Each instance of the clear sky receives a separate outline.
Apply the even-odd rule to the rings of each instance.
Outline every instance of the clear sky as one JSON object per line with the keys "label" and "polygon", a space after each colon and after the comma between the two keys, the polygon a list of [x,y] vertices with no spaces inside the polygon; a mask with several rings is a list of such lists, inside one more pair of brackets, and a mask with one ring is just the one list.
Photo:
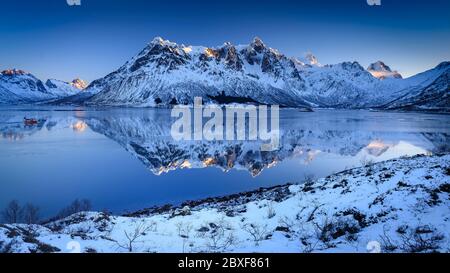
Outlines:
{"label": "clear sky", "polygon": [[247,0],[207,1],[199,0],[169,1],[149,0],[145,1],[93,0],[81,0],[81,6],[68,6],[65,0],[37,0],[33,1],[19,0],[0,0],[0,69],[17,68],[27,70],[42,79],[53,78],[69,81],[77,76],[90,81],[112,72],[137,53],[156,35],[172,41],[189,45],[217,46],[229,41],[235,44],[247,44],[257,35],[267,44],[289,56],[300,56],[309,51],[313,52],[322,64],[330,64],[346,61],[359,61],[365,68],[371,62],[382,60],[405,76],[409,76],[433,67],[442,61],[450,59],[450,0],[381,0],[381,6],[368,6],[365,0]]}

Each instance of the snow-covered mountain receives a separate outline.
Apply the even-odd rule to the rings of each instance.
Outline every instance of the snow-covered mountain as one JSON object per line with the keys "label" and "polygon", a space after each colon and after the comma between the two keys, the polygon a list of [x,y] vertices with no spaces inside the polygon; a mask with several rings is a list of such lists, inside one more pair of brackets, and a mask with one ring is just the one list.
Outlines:
{"label": "snow-covered mountain", "polygon": [[304,82],[294,62],[274,49],[268,47],[257,37],[250,45],[242,46],[235,46],[230,43],[226,43],[222,46],[215,48],[179,45],[157,37],[137,55],[116,71],[94,82],[86,90],[95,94],[92,98],[88,100],[88,104],[153,105],[167,105],[177,103],[192,104],[194,96],[201,96],[207,102],[242,101],[254,101],[262,103],[274,103],[287,106],[299,107],[309,105],[304,102],[299,93],[304,88]]}
{"label": "snow-covered mountain", "polygon": [[[434,80],[441,75],[436,75],[436,68],[422,74],[423,82],[412,79],[400,80],[400,77],[382,62],[375,63],[366,70],[357,62],[346,62],[334,65],[320,65],[316,57],[309,53],[303,58],[289,58],[278,51],[265,45],[260,38],[256,38],[248,45],[234,45],[228,43],[216,48],[180,45],[157,37],[138,54],[117,70],[106,76],[93,82],[86,90],[92,97],[82,99],[89,105],[132,105],[151,106],[160,105],[165,106],[176,103],[191,104],[195,96],[201,96],[205,102],[246,102],[275,103],[283,106],[298,107],[310,106],[344,108],[365,108],[381,106],[409,94],[413,90],[426,91],[424,83]],[[373,71],[384,73],[384,77],[377,78],[372,75]],[[74,100],[80,102],[80,96],[75,96]],[[442,66],[449,67],[443,62]],[[444,93],[448,90],[439,90]],[[382,81],[378,78],[387,79]],[[442,73],[446,72],[438,69]]]}
{"label": "snow-covered mountain", "polygon": [[445,109],[449,110],[450,106],[450,62],[443,62],[435,68],[405,80],[409,85],[402,91],[403,95],[383,106],[385,108],[392,109],[415,110]]}
{"label": "snow-covered mountain", "polygon": [[87,84],[83,80],[76,78],[78,79],[75,79],[71,82],[67,82],[59,80],[51,79],[47,80],[45,84],[48,90],[53,94],[60,98],[61,97],[65,97],[75,95],[79,93],[82,90],[87,87]]}
{"label": "snow-covered mountain", "polygon": [[76,88],[76,89],[83,90],[88,86],[87,82],[79,78],[74,79],[71,83],[70,81],[70,85]]}
{"label": "snow-covered mountain", "polygon": [[314,66],[321,66],[321,64],[319,62],[317,57],[310,52],[307,52],[303,57],[297,58],[293,58],[294,62],[300,62],[303,66],[307,65]]}
{"label": "snow-covered mountain", "polygon": [[403,109],[450,111],[450,105],[448,100],[449,88],[448,72],[450,67],[449,62],[443,62],[435,68],[406,79],[381,61],[371,64],[366,71],[358,62],[347,62],[331,65],[321,65],[316,57],[310,53],[301,58],[288,57],[277,50],[269,47],[260,39],[256,37],[249,45],[235,45],[226,43],[218,47],[188,46],[171,42],[157,37],[139,53],[114,72],[94,81],[84,89],[85,83],[78,79],[70,83],[50,80],[45,84],[30,74],[17,70],[10,70],[2,73],[0,80],[0,103],[25,103],[46,101],[55,104],[111,105],[126,106],[169,106],[173,104],[192,104],[194,97],[202,97],[205,103],[253,103],[276,104],[283,106],[300,108],[307,107]]}
{"label": "snow-covered mountain", "polygon": [[86,83],[80,79],[76,79],[70,83],[52,79],[47,80],[45,84],[39,79],[30,73],[16,69],[8,69],[10,70],[5,70],[0,73],[0,104],[17,104],[41,102],[60,98],[79,93],[81,89],[86,88]]}
{"label": "snow-covered mountain", "polygon": [[23,102],[21,103],[44,100],[51,98],[52,94],[48,91],[42,81],[38,79],[33,75],[22,70],[12,69],[10,70],[5,70],[0,73],[0,103],[10,103]]}
{"label": "snow-covered mountain", "polygon": [[382,80],[389,78],[400,79],[404,78],[396,71],[392,71],[391,68],[381,61],[377,61],[377,62],[370,64],[366,71],[368,71],[375,77]]}

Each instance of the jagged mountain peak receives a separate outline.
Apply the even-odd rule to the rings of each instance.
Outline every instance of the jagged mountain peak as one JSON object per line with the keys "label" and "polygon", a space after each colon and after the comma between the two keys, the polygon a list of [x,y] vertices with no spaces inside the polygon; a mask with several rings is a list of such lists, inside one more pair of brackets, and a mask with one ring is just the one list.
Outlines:
{"label": "jagged mountain peak", "polygon": [[254,37],[253,41],[252,42],[249,46],[256,51],[256,52],[261,53],[266,47],[263,41],[258,37]]}
{"label": "jagged mountain peak", "polygon": [[87,86],[86,82],[82,80],[77,78],[70,82],[68,82],[60,80],[52,79],[48,79],[45,83],[45,85],[49,93],[50,93],[54,96],[60,98],[62,97],[74,95],[78,93],[82,90]]}
{"label": "jagged mountain peak", "polygon": [[15,69],[7,69],[2,71],[1,74],[4,75],[12,76],[17,75],[29,75],[29,73],[23,70],[14,68]]}
{"label": "jagged mountain peak", "polygon": [[382,80],[389,78],[396,79],[402,79],[402,78],[401,74],[396,71],[394,71],[387,65],[382,61],[378,61],[374,63],[373,63],[368,66],[367,71],[371,73],[374,77],[379,79]]}
{"label": "jagged mountain peak", "polygon": [[322,66],[319,62],[317,57],[311,52],[306,52],[303,56],[298,58],[294,58],[294,61],[304,66],[313,66],[318,67]]}
{"label": "jagged mountain peak", "polygon": [[343,69],[348,70],[357,70],[364,71],[364,68],[356,61],[352,61],[354,62],[343,62],[339,64]]}
{"label": "jagged mountain peak", "polygon": [[307,60],[310,65],[319,65],[319,62],[316,56],[311,52],[307,52],[305,55],[305,60]]}
{"label": "jagged mountain peak", "polygon": [[382,61],[377,61],[374,63],[370,64],[367,70],[370,70],[382,72],[383,71],[388,72],[392,72],[391,68]]}
{"label": "jagged mountain peak", "polygon": [[155,37],[154,37],[150,43],[150,45],[174,45],[176,44],[159,36]]}
{"label": "jagged mountain peak", "polygon": [[85,89],[88,85],[87,82],[79,78],[77,78],[71,81],[73,82],[69,83],[74,87],[80,90],[81,90]]}

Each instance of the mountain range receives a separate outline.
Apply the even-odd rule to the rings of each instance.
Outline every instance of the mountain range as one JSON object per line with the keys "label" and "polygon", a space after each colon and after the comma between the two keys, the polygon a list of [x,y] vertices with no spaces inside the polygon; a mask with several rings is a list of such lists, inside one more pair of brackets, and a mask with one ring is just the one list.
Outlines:
{"label": "mountain range", "polygon": [[[289,57],[268,46],[261,39],[255,38],[249,45],[236,45],[226,43],[219,47],[189,46],[174,43],[157,36],[144,49],[118,69],[102,78],[95,80],[87,86],[51,80],[44,84],[33,75],[17,70],[4,71],[0,76],[0,103],[12,104],[38,102],[50,102],[54,104],[72,104],[92,106],[104,105],[125,106],[148,106],[167,107],[173,104],[193,104],[193,97],[202,97],[205,103],[252,103],[275,104],[286,107],[307,108],[314,107],[337,108],[367,108],[413,110],[450,110],[449,84],[450,62],[443,62],[434,68],[404,80],[401,75],[381,61],[377,61],[365,69],[357,62],[347,62],[331,65],[322,65],[311,52],[302,58]],[[80,86],[84,87],[82,92],[77,91]]]}
{"label": "mountain range", "polygon": [[39,79],[30,73],[16,69],[11,69],[0,72],[0,104],[27,104],[41,102],[45,102],[77,94],[87,86],[86,82],[80,79],[76,79],[71,82],[66,82],[58,80],[50,79],[44,83]]}

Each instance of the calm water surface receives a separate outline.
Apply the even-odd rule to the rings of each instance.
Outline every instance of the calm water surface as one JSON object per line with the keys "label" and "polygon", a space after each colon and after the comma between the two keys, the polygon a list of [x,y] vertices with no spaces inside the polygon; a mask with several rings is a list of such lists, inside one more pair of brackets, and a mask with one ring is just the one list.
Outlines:
{"label": "calm water surface", "polygon": [[[300,182],[307,176],[321,177],[371,161],[376,162],[408,155],[444,152],[450,151],[450,116],[433,114],[322,110],[307,114],[296,110],[280,110],[281,148],[276,152],[263,152],[259,151],[260,143],[249,141],[208,142],[204,141],[174,141],[170,135],[170,128],[174,120],[170,118],[170,111],[163,109],[90,109],[22,108],[0,108],[0,207],[4,207],[13,198],[23,203],[30,202],[40,207],[42,216],[53,215],[76,198],[89,198],[96,210],[106,209],[118,213],[166,203],[176,203],[186,200],[222,195],[290,182]],[[23,126],[23,116],[42,119],[39,125],[31,127]]]}

